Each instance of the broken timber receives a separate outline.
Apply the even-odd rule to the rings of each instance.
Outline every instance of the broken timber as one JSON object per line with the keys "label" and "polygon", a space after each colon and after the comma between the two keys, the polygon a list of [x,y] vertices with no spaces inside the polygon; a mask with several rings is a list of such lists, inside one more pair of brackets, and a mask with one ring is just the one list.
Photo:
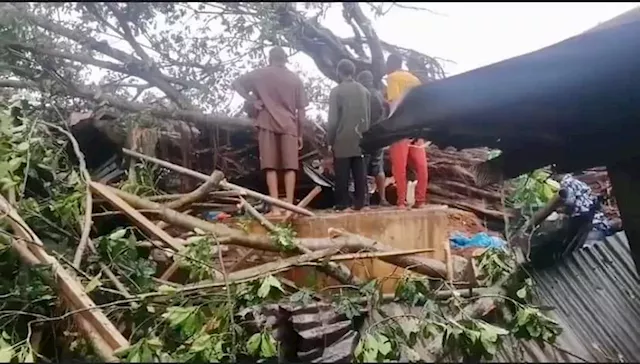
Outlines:
{"label": "broken timber", "polygon": [[[134,208],[157,210],[162,219],[172,224],[191,230],[197,228],[217,236],[221,244],[229,244],[241,246],[263,251],[280,252],[282,248],[272,243],[269,237],[246,233],[223,224],[210,222],[169,209],[162,205],[111,187],[103,186],[124,200]],[[330,248],[337,245],[342,246],[343,250],[353,252],[369,251],[378,252],[391,252],[396,250],[379,242],[356,235],[344,232],[339,232],[339,238],[311,238],[295,239],[298,245],[311,250],[321,250]],[[437,278],[446,278],[446,265],[440,261],[423,257],[401,256],[378,256],[382,261],[423,274]]]}
{"label": "broken timber", "polygon": [[27,264],[41,264],[50,265],[60,289],[61,295],[68,304],[68,308],[73,314],[72,316],[80,329],[91,342],[98,355],[103,359],[110,362],[118,361],[114,354],[115,351],[127,348],[130,344],[84,291],[84,287],[73,278],[56,259],[50,256],[44,249],[44,245],[16,211],[3,196],[0,196],[0,209],[8,219],[18,239],[14,239],[12,246]]}

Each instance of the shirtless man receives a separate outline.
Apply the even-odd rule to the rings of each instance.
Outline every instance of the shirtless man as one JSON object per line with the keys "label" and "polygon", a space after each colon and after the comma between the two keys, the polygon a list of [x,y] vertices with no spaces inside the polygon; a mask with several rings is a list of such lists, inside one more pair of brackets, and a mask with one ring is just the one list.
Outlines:
{"label": "shirtless man", "polygon": [[[296,174],[299,165],[298,152],[302,147],[302,137],[301,128],[305,115],[305,108],[308,104],[303,84],[298,76],[286,68],[287,58],[286,54],[281,47],[273,47],[269,53],[269,66],[252,71],[238,78],[232,86],[239,95],[252,104],[257,113],[258,142],[261,168],[265,173],[270,196],[278,199],[278,172],[284,172],[284,179],[286,199],[287,203],[293,203]],[[270,215],[279,215],[281,210],[273,206]]]}

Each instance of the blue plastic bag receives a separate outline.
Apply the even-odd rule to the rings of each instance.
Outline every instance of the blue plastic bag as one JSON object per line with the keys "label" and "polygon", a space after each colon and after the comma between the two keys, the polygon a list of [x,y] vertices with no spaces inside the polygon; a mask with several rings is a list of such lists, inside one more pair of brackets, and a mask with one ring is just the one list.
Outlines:
{"label": "blue plastic bag", "polygon": [[479,233],[470,238],[463,235],[459,233],[455,233],[450,239],[451,247],[456,249],[471,248],[485,248],[506,249],[506,242],[500,238],[491,236],[485,233]]}

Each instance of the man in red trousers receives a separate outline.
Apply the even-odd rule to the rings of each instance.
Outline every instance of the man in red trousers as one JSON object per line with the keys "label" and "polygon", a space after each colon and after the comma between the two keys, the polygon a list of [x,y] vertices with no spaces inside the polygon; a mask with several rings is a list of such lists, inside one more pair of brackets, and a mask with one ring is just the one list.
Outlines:
{"label": "man in red trousers", "polygon": [[[391,145],[389,151],[393,176],[395,180],[397,191],[397,207],[406,209],[407,181],[406,169],[408,164],[415,170],[417,177],[414,208],[420,208],[425,204],[426,200],[428,177],[427,160],[424,140],[420,139],[413,140],[407,139],[403,139]],[[409,72],[402,69],[402,58],[392,53],[387,59],[387,98],[393,112],[394,108],[404,95],[413,87],[420,85],[420,80]]]}

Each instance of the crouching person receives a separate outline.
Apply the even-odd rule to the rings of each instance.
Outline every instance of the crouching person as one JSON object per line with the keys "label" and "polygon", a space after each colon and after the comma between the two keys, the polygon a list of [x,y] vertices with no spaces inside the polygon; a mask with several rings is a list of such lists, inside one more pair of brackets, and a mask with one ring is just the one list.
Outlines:
{"label": "crouching person", "polygon": [[341,83],[331,90],[328,125],[327,141],[333,153],[334,160],[335,182],[336,210],[350,209],[351,203],[349,193],[349,184],[351,175],[354,181],[354,194],[353,209],[359,210],[364,207],[367,190],[366,171],[366,161],[360,146],[361,135],[369,128],[370,120],[370,94],[365,87],[354,81],[355,66],[350,60],[341,60],[337,66],[337,72]]}

